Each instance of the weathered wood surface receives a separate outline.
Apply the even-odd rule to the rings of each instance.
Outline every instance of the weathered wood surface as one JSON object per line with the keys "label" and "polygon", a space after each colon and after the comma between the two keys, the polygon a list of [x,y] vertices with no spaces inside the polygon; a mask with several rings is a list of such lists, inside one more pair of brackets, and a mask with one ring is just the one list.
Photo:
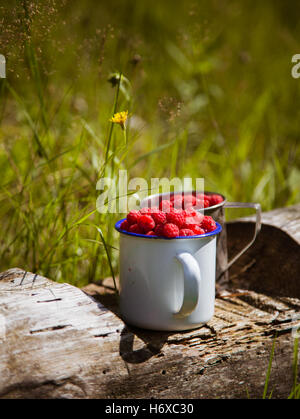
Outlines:
{"label": "weathered wood surface", "polygon": [[[229,398],[262,397],[273,337],[278,334],[270,385],[274,397],[287,397],[292,387],[292,359],[293,345],[292,330],[300,325],[300,287],[299,274],[292,278],[286,277],[285,272],[279,270],[271,293],[261,293],[251,289],[251,272],[262,256],[265,272],[269,269],[274,257],[273,253],[257,254],[263,245],[258,241],[256,250],[252,249],[252,256],[257,260],[247,267],[241,264],[237,269],[245,269],[239,275],[248,274],[243,280],[246,289],[235,289],[221,292],[216,300],[215,315],[211,322],[199,329],[182,333],[169,333],[151,332],[126,326],[119,317],[117,301],[112,289],[111,280],[107,279],[101,286],[92,284],[82,290],[67,284],[60,284],[16,268],[0,274],[0,397],[5,398],[27,397],[42,398],[194,398]],[[278,249],[296,245],[288,261],[297,263],[299,244],[280,230],[274,228],[271,245]],[[252,225],[248,223],[237,223],[228,226],[232,252],[240,245]],[[282,285],[279,278],[285,276],[284,280],[292,283],[292,292],[288,295],[275,287]],[[267,230],[258,240],[264,240],[270,226],[263,225]],[[238,285],[238,281],[233,272],[232,285]],[[264,272],[260,265],[260,273]]]}
{"label": "weathered wood surface", "polygon": [[[288,235],[300,245],[300,204],[299,204],[285,208],[276,209],[272,211],[266,212],[262,214],[262,222],[263,224],[271,226],[284,232]],[[254,216],[245,218],[236,221],[240,221],[245,222],[250,221],[255,222],[255,217]]]}

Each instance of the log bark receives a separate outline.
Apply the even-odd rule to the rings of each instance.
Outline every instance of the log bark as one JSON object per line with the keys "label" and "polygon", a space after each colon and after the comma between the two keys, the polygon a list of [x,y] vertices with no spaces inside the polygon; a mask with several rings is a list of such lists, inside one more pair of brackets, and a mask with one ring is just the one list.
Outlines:
{"label": "log bark", "polygon": [[[127,326],[120,318],[117,299],[114,293],[111,279],[106,279],[101,285],[91,284],[81,290],[68,284],[55,283],[48,279],[19,269],[12,269],[0,274],[0,397],[5,398],[170,398],[262,398],[272,343],[277,334],[270,386],[274,398],[284,398],[289,395],[293,382],[292,366],[293,342],[292,331],[300,326],[300,292],[299,269],[292,287],[282,290],[279,279],[286,271],[279,272],[270,292],[257,291],[250,279],[259,284],[259,279],[253,279],[259,259],[264,259],[259,271],[266,275],[278,252],[285,248],[294,250],[289,256],[289,263],[297,264],[300,246],[296,239],[299,227],[295,227],[296,236],[288,234],[279,229],[263,224],[264,232],[248,257],[256,259],[248,269],[242,261],[232,276],[232,289],[220,292],[216,299],[215,316],[207,325],[192,331],[176,333],[151,332]],[[230,251],[241,245],[253,225],[249,221],[229,224]],[[269,232],[273,234],[271,243],[275,250],[261,254],[263,245],[269,249]],[[243,278],[244,289],[240,288],[239,275]]]}

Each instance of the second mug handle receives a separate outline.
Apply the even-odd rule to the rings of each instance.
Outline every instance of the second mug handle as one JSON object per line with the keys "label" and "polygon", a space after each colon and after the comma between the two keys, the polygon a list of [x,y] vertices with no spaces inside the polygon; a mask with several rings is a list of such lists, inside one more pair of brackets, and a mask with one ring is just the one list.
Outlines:
{"label": "second mug handle", "polygon": [[252,208],[256,210],[256,218],[255,229],[254,234],[251,241],[235,256],[228,262],[227,267],[225,271],[227,271],[245,252],[251,247],[255,240],[261,229],[261,205],[258,203],[248,203],[232,202],[229,202],[225,203],[224,208]]}

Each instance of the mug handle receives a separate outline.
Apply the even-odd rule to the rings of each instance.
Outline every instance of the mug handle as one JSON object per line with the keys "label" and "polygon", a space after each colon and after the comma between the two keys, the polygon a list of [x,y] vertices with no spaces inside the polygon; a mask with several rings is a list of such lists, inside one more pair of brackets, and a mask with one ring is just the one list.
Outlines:
{"label": "mug handle", "polygon": [[201,274],[199,265],[195,258],[189,253],[180,253],[174,258],[179,261],[182,266],[184,275],[184,292],[183,303],[180,309],[177,313],[173,313],[174,318],[183,318],[189,316],[193,312],[197,305],[199,297],[200,284],[201,280]]}
{"label": "mug handle", "polygon": [[232,258],[230,262],[228,262],[226,270],[225,269],[223,273],[229,269],[246,251],[250,248],[255,241],[257,236],[259,233],[261,229],[261,205],[258,203],[246,203],[232,202],[229,202],[225,203],[224,208],[252,208],[256,210],[256,218],[255,229],[254,234],[251,241],[235,256]]}

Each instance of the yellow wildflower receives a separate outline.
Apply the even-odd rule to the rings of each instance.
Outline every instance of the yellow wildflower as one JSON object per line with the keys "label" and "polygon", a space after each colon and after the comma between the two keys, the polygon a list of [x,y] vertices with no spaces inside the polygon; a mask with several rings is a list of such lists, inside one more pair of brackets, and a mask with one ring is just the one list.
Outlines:
{"label": "yellow wildflower", "polygon": [[128,111],[124,111],[122,112],[116,113],[110,120],[110,122],[117,124],[118,124],[122,127],[123,131],[125,129],[125,125],[126,121],[128,118]]}

